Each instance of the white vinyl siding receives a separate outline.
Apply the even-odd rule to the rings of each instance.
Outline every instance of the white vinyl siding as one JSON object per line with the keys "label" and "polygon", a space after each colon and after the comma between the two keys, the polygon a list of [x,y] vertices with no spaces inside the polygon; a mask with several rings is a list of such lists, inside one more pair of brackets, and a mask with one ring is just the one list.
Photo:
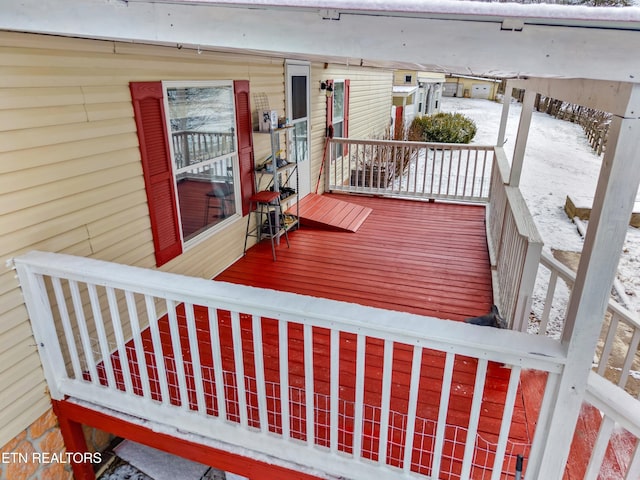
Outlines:
{"label": "white vinyl siding", "polygon": [[[350,79],[348,136],[353,139],[374,138],[381,138],[390,124],[392,97],[393,71],[389,70],[349,66],[329,65],[325,69],[325,64],[313,63],[311,70],[311,79],[310,84],[319,86],[321,81],[332,79]],[[318,88],[311,88],[310,92],[311,110],[311,165],[312,192],[314,191],[321,165],[325,138],[326,116],[326,93]],[[324,186],[321,182],[319,192],[323,192]]]}

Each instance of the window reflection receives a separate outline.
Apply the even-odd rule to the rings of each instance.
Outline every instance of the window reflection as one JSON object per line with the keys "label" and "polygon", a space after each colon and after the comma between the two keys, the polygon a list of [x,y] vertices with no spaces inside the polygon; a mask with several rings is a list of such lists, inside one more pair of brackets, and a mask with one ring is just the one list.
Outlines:
{"label": "window reflection", "polygon": [[184,241],[189,240],[210,227],[220,222],[226,218],[236,213],[235,197],[232,158],[228,156],[226,159],[180,173],[177,177],[177,187]]}
{"label": "window reflection", "polygon": [[171,130],[173,159],[183,238],[186,242],[237,212],[235,189],[234,164],[237,160],[236,149],[234,100],[232,84],[222,85],[188,86],[172,86],[166,88],[169,123]]}

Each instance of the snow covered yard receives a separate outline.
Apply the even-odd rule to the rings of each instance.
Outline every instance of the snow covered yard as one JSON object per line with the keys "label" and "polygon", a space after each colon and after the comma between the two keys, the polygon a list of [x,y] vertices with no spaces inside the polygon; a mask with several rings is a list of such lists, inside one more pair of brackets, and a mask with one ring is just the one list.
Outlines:
{"label": "snow covered yard", "polygon": [[[544,242],[546,252],[561,250],[571,252],[581,252],[583,240],[575,225],[564,212],[564,206],[567,195],[591,199],[594,195],[602,159],[593,152],[581,127],[566,121],[556,119],[546,114],[534,111],[526,151],[521,183],[521,189]],[[478,129],[476,136],[472,143],[483,144],[495,144],[502,112],[502,104],[486,100],[443,97],[441,111],[462,113],[475,121]],[[619,266],[618,277],[628,296],[630,311],[640,312],[640,229],[629,227]],[[521,105],[515,102],[511,105],[504,148],[508,159],[512,157],[517,131]],[[534,299],[534,312],[538,313],[546,292],[546,278],[549,273],[540,268]],[[550,324],[550,333],[559,331],[557,324],[562,317],[568,293],[566,287],[563,292],[558,292],[556,298],[558,305],[552,313],[556,320]]]}

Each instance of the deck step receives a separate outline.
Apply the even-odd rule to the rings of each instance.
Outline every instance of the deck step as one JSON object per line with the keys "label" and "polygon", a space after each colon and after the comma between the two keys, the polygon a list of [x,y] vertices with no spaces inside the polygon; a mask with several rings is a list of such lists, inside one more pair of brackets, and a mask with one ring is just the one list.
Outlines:
{"label": "deck step", "polygon": [[326,196],[315,194],[309,194],[299,201],[299,217],[303,226],[310,226],[316,228],[322,228],[343,231],[356,232],[373,210],[368,207]]}

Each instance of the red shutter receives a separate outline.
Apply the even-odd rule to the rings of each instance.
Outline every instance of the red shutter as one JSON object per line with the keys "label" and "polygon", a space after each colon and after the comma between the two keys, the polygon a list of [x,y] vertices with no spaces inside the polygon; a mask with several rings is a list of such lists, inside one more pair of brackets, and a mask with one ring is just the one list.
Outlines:
{"label": "red shutter", "polygon": [[253,146],[253,133],[251,121],[251,113],[249,97],[249,81],[243,80],[234,81],[237,135],[240,177],[240,183],[242,202],[242,214],[245,215],[249,213],[250,204],[249,199],[255,193],[254,172],[255,168]]}
{"label": "red shutter", "polygon": [[[349,117],[349,108],[350,86],[350,80],[345,78],[344,83],[344,109],[343,132],[343,137],[348,139],[349,133],[348,135]],[[347,155],[349,146],[346,142],[344,145],[343,155]]]}
{"label": "red shutter", "polygon": [[175,193],[173,172],[164,114],[163,90],[161,82],[131,82],[130,87],[139,142],[155,252],[156,265],[160,266],[182,253],[182,246],[178,211]]}
{"label": "red shutter", "polygon": [[[327,97],[326,102],[326,128],[325,137],[329,138],[333,138],[333,96]],[[327,86],[333,88],[333,80],[327,80]]]}

